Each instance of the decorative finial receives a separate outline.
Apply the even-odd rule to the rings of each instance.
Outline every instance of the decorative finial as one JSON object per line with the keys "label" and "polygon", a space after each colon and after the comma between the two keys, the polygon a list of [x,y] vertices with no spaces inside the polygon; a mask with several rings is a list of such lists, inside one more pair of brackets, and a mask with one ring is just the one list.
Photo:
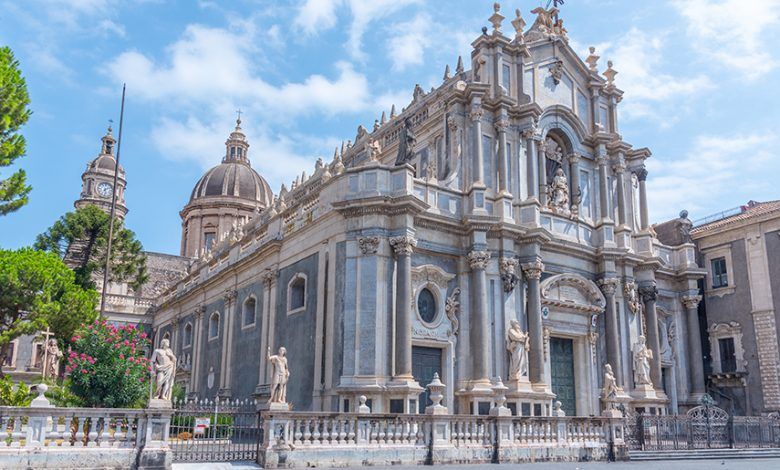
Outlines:
{"label": "decorative finial", "polygon": [[396,109],[394,104],[391,106],[390,117],[391,120],[396,117]]}
{"label": "decorative finial", "polygon": [[526,21],[522,18],[520,10],[516,8],[515,14],[516,12],[516,17],[511,23],[515,29],[516,33],[515,39],[517,43],[523,43],[523,31],[526,25]]}
{"label": "decorative finial", "polygon": [[377,131],[380,127],[380,123],[378,119],[375,119],[373,127],[373,131]]}
{"label": "decorative finial", "polygon": [[443,79],[443,81],[447,81],[450,77],[450,68],[448,64],[447,64],[445,68]]}
{"label": "decorative finial", "polygon": [[461,74],[464,72],[464,68],[463,61],[461,56],[459,56],[457,61],[456,70],[456,74]]}
{"label": "decorative finial", "polygon": [[383,111],[381,116],[380,123],[382,125],[384,125],[386,122],[386,115],[385,111]]}
{"label": "decorative finial", "polygon": [[598,70],[597,63],[600,57],[595,54],[595,47],[591,46],[589,50],[590,55],[586,59],[585,61],[588,65],[591,72],[597,72]]}
{"label": "decorative finial", "polygon": [[502,32],[500,30],[502,22],[505,18],[504,16],[500,14],[500,10],[501,6],[498,2],[495,2],[493,6],[494,12],[489,19],[489,20],[493,26],[493,34],[496,35],[500,34]]}
{"label": "decorative finial", "polygon": [[607,69],[603,74],[604,76],[607,80],[608,85],[614,85],[614,82],[615,76],[619,73],[613,69],[613,63],[611,60],[607,62],[608,67]]}
{"label": "decorative finial", "polygon": [[240,108],[237,111],[236,129],[240,129],[241,122],[241,116],[242,112]]}
{"label": "decorative finial", "polygon": [[112,131],[113,119],[108,119],[109,124],[108,127],[107,132],[110,136],[112,133]]}

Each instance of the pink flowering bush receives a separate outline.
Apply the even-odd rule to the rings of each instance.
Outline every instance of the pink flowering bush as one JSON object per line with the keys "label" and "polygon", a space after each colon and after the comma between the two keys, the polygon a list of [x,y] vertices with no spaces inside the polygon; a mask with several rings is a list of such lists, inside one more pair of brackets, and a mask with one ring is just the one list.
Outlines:
{"label": "pink flowering bush", "polygon": [[118,408],[143,406],[149,394],[149,385],[151,364],[145,354],[150,342],[146,333],[131,325],[117,327],[107,323],[105,319],[101,319],[78,330],[72,339],[72,349],[67,358],[66,372],[70,377],[70,390],[84,401],[85,406]]}

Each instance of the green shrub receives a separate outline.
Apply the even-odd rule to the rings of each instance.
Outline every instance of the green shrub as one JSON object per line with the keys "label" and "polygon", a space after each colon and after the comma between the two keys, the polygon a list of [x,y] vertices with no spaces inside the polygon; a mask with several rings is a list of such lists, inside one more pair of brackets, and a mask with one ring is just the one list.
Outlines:
{"label": "green shrub", "polygon": [[17,383],[15,387],[13,382],[9,376],[5,375],[5,376],[0,377],[0,406],[4,406],[25,407],[29,405],[33,397],[28,386],[23,382]]}

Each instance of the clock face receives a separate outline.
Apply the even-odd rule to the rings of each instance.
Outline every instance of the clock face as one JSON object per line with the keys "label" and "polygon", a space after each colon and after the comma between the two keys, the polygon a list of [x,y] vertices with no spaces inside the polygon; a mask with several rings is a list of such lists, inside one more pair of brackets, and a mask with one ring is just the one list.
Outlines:
{"label": "clock face", "polygon": [[108,183],[104,182],[101,182],[97,187],[97,191],[99,196],[104,197],[106,198],[111,196],[113,191],[112,185]]}

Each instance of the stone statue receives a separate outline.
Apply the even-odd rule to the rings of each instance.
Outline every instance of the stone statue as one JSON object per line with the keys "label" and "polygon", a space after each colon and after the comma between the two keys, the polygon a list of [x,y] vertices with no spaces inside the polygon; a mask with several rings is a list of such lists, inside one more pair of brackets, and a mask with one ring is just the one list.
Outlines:
{"label": "stone statue", "polygon": [[567,178],[562,168],[558,166],[550,186],[550,190],[551,196],[550,201],[550,205],[556,212],[563,213],[568,212],[569,196],[569,190]]}
{"label": "stone statue", "polygon": [[172,390],[177,363],[177,359],[170,347],[168,338],[162,340],[159,348],[154,350],[151,359],[154,374],[156,374],[156,385],[154,398],[167,401],[171,401]]}
{"label": "stone statue", "polygon": [[604,376],[602,392],[602,399],[607,400],[614,398],[618,393],[620,389],[617,385],[616,380],[612,368],[610,364],[605,364],[604,369]]}
{"label": "stone statue", "polygon": [[633,351],[633,364],[635,381],[636,385],[652,385],[650,374],[650,360],[653,359],[653,352],[646,345],[645,336],[639,336],[638,341],[634,346]]}
{"label": "stone statue", "polygon": [[57,342],[54,338],[49,338],[46,344],[46,359],[43,370],[43,376],[46,377],[56,378],[58,376],[60,359],[62,358],[63,354],[59,348]]}
{"label": "stone statue", "polygon": [[518,320],[511,320],[509,328],[506,335],[507,349],[510,355],[509,372],[509,376],[510,380],[517,380],[521,377],[527,375],[528,371],[528,352],[530,347],[528,334],[522,331]]}
{"label": "stone statue", "polygon": [[536,30],[542,33],[551,34],[555,26],[553,19],[553,17],[557,12],[556,8],[548,10],[542,7],[538,7],[530,12],[538,16],[532,25],[531,30]]}
{"label": "stone statue", "polygon": [[271,382],[271,395],[269,401],[271,403],[286,403],[286,391],[289,375],[286,354],[286,348],[280,347],[276,355],[271,355],[271,350],[269,346],[267,353],[267,360],[272,367]]}
{"label": "stone statue", "polygon": [[678,227],[681,237],[682,243],[692,243],[690,232],[693,226],[693,224],[690,219],[688,219],[688,210],[682,210],[679,215],[678,223]]}
{"label": "stone statue", "polygon": [[396,166],[401,166],[411,161],[414,156],[414,147],[416,143],[416,138],[411,128],[412,124],[410,118],[406,117],[404,124],[399,135],[399,142],[398,153],[396,161]]}

